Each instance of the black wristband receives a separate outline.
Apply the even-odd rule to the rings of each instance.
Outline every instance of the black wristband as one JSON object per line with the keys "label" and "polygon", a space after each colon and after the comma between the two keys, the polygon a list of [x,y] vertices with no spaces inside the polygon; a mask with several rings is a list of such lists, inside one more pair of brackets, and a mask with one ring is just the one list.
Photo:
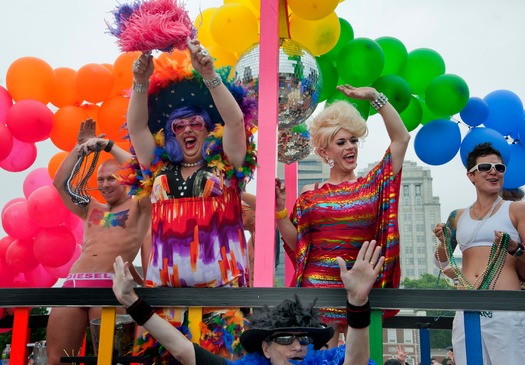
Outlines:
{"label": "black wristband", "polygon": [[114,144],[114,141],[110,140],[108,140],[108,142],[104,149],[104,151],[109,153],[112,149]]}
{"label": "black wristband", "polygon": [[134,319],[137,324],[142,326],[144,323],[148,321],[155,312],[155,310],[145,301],[140,296],[131,306],[126,309],[126,312]]}
{"label": "black wristband", "polygon": [[355,306],[351,304],[347,300],[346,305],[346,310],[347,324],[352,328],[360,329],[368,327],[370,325],[371,315],[371,309],[369,300],[368,302],[362,306]]}

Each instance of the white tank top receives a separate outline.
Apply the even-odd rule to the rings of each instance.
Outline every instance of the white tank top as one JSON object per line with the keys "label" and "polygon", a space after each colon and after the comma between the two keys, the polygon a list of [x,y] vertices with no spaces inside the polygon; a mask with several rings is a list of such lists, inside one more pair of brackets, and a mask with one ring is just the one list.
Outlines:
{"label": "white tank top", "polygon": [[512,239],[517,242],[521,242],[520,237],[510,218],[509,209],[512,201],[503,201],[498,211],[491,216],[481,220],[475,220],[470,217],[470,208],[465,209],[463,213],[458,220],[457,226],[456,237],[459,246],[462,252],[472,247],[489,246],[493,244],[495,234],[494,231],[501,231],[509,234]]}

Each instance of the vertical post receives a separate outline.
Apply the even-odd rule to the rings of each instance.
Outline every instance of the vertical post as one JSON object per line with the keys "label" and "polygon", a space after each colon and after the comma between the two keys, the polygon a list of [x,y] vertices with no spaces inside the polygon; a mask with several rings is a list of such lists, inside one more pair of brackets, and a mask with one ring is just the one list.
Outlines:
{"label": "vertical post", "polygon": [[191,342],[196,344],[200,344],[201,331],[200,324],[202,321],[202,307],[189,307],[188,312],[188,328],[191,334]]}
{"label": "vertical post", "polygon": [[25,365],[27,361],[27,350],[26,345],[29,334],[29,330],[28,326],[29,318],[30,308],[14,308],[14,317],[12,335],[11,344],[10,365]]}
{"label": "vertical post", "polygon": [[377,309],[373,309],[371,317],[371,324],[369,328],[370,354],[371,359],[375,361],[378,364],[383,364],[383,338],[382,331],[383,333],[382,318],[382,311]]}
{"label": "vertical post", "polygon": [[421,365],[430,365],[431,354],[430,345],[430,333],[429,329],[425,327],[426,328],[421,328],[419,329],[420,341],[420,347]]}
{"label": "vertical post", "polygon": [[97,365],[111,365],[112,361],[114,344],[114,337],[116,317],[116,307],[103,307],[101,314],[101,322],[99,338],[98,352]]}
{"label": "vertical post", "polygon": [[481,335],[480,312],[464,311],[464,325],[466,353],[467,361],[467,365],[483,364],[482,352]]}
{"label": "vertical post", "polygon": [[[286,189],[287,193],[286,198],[286,207],[289,212],[293,211],[292,210],[298,195],[298,164],[299,163],[295,162],[289,165],[285,165],[284,173],[285,177]],[[295,286],[295,283],[291,283],[295,271],[293,265],[293,264],[289,257],[285,254],[284,260],[285,268],[285,282],[285,286]]]}
{"label": "vertical post", "polygon": [[273,287],[274,276],[275,242],[275,235],[269,235],[263,240],[261,232],[275,231],[275,184],[274,180],[276,175],[276,138],[278,115],[278,61],[279,49],[278,22],[279,0],[266,0],[260,2],[261,9],[260,30],[259,88],[258,92],[259,98],[258,102],[259,118],[258,147],[258,166],[256,180],[257,189],[256,198],[257,212],[256,216],[255,231],[259,233],[255,246],[254,263],[254,287]]}

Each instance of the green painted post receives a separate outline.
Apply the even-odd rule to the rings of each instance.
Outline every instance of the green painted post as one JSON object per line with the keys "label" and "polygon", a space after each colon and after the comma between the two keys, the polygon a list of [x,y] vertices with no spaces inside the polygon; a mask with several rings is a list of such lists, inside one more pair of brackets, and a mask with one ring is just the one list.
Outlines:
{"label": "green painted post", "polygon": [[369,328],[369,333],[370,349],[371,359],[375,361],[378,364],[383,364],[383,342],[382,311],[374,309],[371,316],[371,324]]}

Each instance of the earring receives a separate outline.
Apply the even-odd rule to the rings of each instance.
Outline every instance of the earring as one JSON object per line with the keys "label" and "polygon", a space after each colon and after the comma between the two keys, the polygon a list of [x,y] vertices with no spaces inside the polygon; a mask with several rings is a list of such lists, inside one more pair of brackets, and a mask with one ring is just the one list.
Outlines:
{"label": "earring", "polygon": [[334,166],[334,160],[330,158],[327,158],[327,161],[326,159],[328,166],[329,164],[329,168],[332,169]]}

